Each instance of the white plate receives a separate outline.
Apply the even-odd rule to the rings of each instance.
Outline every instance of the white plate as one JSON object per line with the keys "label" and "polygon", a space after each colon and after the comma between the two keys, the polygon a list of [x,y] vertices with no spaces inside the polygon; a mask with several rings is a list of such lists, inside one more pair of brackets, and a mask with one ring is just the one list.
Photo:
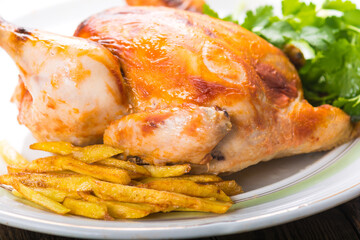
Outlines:
{"label": "white plate", "polygon": [[[52,234],[75,237],[90,238],[118,239],[139,238],[187,238],[211,236],[249,231],[279,224],[305,217],[335,206],[350,199],[360,195],[360,175],[358,171],[360,167],[360,142],[356,140],[325,153],[316,153],[275,160],[259,164],[226,178],[236,179],[244,188],[246,192],[233,198],[236,203],[228,213],[221,215],[197,213],[180,213],[158,214],[139,220],[100,221],[70,216],[60,216],[47,211],[26,205],[4,190],[0,190],[0,223],[20,228]],[[19,25],[30,26],[58,33],[71,34],[79,23],[87,16],[108,7],[124,3],[118,0],[77,0],[47,8],[22,17],[16,21]],[[22,153],[27,157],[31,159],[39,157],[39,153],[30,152],[27,148],[34,140],[26,128],[18,125],[16,119],[17,111],[15,106],[9,103],[9,99],[17,81],[17,69],[8,56],[1,50],[0,57],[1,78],[0,85],[0,99],[1,113],[0,138],[6,139]],[[5,166],[0,164],[0,171],[5,173]],[[228,6],[232,6],[234,2],[229,1]]]}

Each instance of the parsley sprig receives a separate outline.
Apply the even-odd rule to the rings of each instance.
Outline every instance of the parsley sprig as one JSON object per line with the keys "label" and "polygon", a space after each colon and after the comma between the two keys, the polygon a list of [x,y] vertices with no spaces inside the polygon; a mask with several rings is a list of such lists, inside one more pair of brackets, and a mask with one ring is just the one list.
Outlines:
{"label": "parsley sprig", "polygon": [[[248,11],[244,20],[242,26],[262,37],[277,47],[282,48],[287,44],[292,44],[299,48],[304,54],[306,59],[306,63],[299,71],[300,76],[304,87],[305,98],[314,105],[330,104],[341,108],[351,116],[354,121],[360,120],[360,10],[356,8],[355,4],[348,0],[326,0],[322,6],[317,6],[312,3],[307,4],[298,0],[282,0],[282,16],[278,16],[274,15],[273,6],[262,6],[253,11]],[[204,13],[214,17],[219,18],[218,14],[207,5],[204,8]],[[231,15],[222,20],[238,23]]]}

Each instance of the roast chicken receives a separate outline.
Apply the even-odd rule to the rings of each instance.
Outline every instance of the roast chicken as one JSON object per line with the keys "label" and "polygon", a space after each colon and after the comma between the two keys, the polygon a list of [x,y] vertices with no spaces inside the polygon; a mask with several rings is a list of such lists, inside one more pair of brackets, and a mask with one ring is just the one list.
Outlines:
{"label": "roast chicken", "polygon": [[234,172],[262,161],[290,155],[330,149],[357,136],[357,129],[350,121],[349,116],[339,109],[328,105],[313,107],[304,99],[300,80],[296,70],[284,53],[261,38],[237,25],[192,12],[162,7],[118,7],[93,15],[79,25],[73,37],[66,37],[40,31],[18,28],[2,20],[0,26],[0,45],[13,57],[20,69],[20,81],[13,98],[19,109],[19,122],[27,126],[39,141],[69,141],[78,145],[100,142],[103,136],[104,143],[123,148],[127,156],[135,156],[144,162],[160,165],[178,163],[192,163],[196,171],[212,173]]}
{"label": "roast chicken", "polygon": [[203,0],[126,0],[127,4],[131,6],[163,6],[186,10],[197,12],[202,12],[205,1]]}

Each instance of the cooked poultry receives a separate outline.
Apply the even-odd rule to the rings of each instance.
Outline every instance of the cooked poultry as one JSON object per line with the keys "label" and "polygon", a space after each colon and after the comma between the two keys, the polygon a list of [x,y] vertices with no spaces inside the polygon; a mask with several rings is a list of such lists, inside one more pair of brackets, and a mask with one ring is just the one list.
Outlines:
{"label": "cooked poultry", "polygon": [[18,28],[0,19],[0,46],[6,50],[20,68],[19,84],[12,99],[17,103],[19,111],[18,121],[27,126],[37,139],[41,141],[54,141],[65,140],[81,145],[99,142],[106,128],[113,119],[120,118],[127,110],[127,100],[123,89],[122,78],[117,60],[107,49],[96,43],[82,38],[66,37],[39,31],[28,31],[23,28]]}
{"label": "cooked poultry", "polygon": [[126,0],[127,4],[131,6],[163,6],[176,8],[184,10],[187,10],[195,12],[202,12],[203,10],[203,6],[206,2],[203,0]]}
{"label": "cooked poultry", "polygon": [[106,131],[104,135],[104,142],[111,145],[120,146],[124,149],[125,154],[139,157],[146,162],[157,165],[167,163],[191,162],[199,164],[208,162],[211,158],[210,152],[231,129],[231,123],[227,113],[215,108],[205,107],[201,107],[194,105],[185,105],[178,107],[161,109],[150,111],[131,114],[113,122]]}
{"label": "cooked poultry", "polygon": [[[22,70],[23,90],[29,97],[19,94],[18,101],[27,107],[20,107],[20,121],[28,126],[38,139],[71,141],[77,143],[89,142],[99,137],[98,133],[86,132],[90,129],[103,129],[111,119],[119,119],[111,123],[105,132],[104,142],[125,149],[127,154],[139,156],[145,161],[159,164],[189,162],[197,166],[198,171],[216,173],[237,171],[264,160],[296,154],[329,149],[349,140],[358,134],[347,115],[338,108],[327,105],[314,108],[304,100],[300,80],[295,69],[281,51],[254,34],[237,25],[186,11],[157,7],[127,7],[111,9],[91,17],[79,25],[74,38],[55,37],[46,33],[20,31],[3,24],[1,35],[2,46],[10,52]],[[69,65],[69,59],[75,61],[84,57],[94,59],[94,64],[106,72],[102,78],[93,79],[96,87],[87,87],[85,92],[77,84],[77,76],[84,78],[81,73],[84,68],[102,74],[94,67],[75,68],[78,74],[61,74]],[[48,104],[49,100],[43,96],[51,97],[59,105],[63,99],[86,99],[93,110],[81,118],[71,119],[74,115]],[[62,90],[63,79],[52,86],[51,72],[55,70],[60,79],[64,78],[75,85],[67,91],[55,91],[55,86]],[[45,115],[62,121],[57,131],[39,126],[49,123],[41,116]],[[48,68],[43,74],[42,65],[26,64],[30,60],[34,62],[44,60],[44,56],[57,59],[55,68],[50,68],[51,61],[46,61]],[[67,126],[73,126],[73,122],[78,122],[84,132],[79,127],[78,135],[84,136],[81,141],[68,134]],[[120,90],[99,88],[104,81],[117,81]],[[110,98],[115,104],[93,104],[91,100],[100,101],[101,97]],[[55,51],[48,56],[48,50],[59,45],[66,46],[66,51]],[[107,120],[99,123],[99,112],[109,112]],[[25,52],[31,51],[38,59],[30,59]],[[29,50],[13,51],[14,46]],[[124,78],[124,92],[121,78],[119,68]],[[105,47],[87,41],[80,38],[86,38]],[[41,75],[41,85],[35,76]],[[126,112],[128,102],[132,110]],[[114,55],[118,59],[117,64],[113,59]],[[44,88],[47,94],[40,94]],[[113,55],[108,54],[106,47]]]}
{"label": "cooked poultry", "polygon": [[[135,8],[115,8],[93,16],[82,23],[74,35],[95,41],[106,47],[119,59],[129,95],[129,100],[135,112],[147,112],[150,118],[153,114],[149,109],[162,109],[179,106],[185,103],[203,106],[217,106],[229,112],[232,129],[211,153],[213,158],[203,170],[215,173],[239,170],[260,161],[288,155],[328,149],[349,140],[352,136],[353,130],[349,117],[339,109],[326,105],[314,109],[303,98],[301,83],[296,70],[281,51],[254,34],[237,25],[194,13],[166,8],[139,7]],[[118,132],[123,129],[111,126],[105,134],[105,142],[121,147],[126,147],[123,143],[131,139],[132,145],[126,145],[130,152],[143,144],[141,140],[134,142],[133,137],[141,138],[142,133],[123,135],[122,141],[111,141],[112,131]],[[178,146],[169,139],[168,144],[177,146],[180,153],[190,146]],[[136,154],[152,156],[156,153],[145,152]],[[166,158],[157,160],[163,163],[170,160]],[[128,115],[127,121],[138,116]],[[152,137],[154,145],[157,134]],[[159,135],[159,142],[165,136]],[[175,130],[176,126],[168,126]],[[148,121],[145,125],[152,125]]]}

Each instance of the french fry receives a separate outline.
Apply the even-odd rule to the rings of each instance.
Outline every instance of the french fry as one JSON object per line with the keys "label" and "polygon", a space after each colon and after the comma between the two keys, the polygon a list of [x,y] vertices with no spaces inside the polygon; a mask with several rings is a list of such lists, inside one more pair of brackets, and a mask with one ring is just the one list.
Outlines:
{"label": "french fry", "polygon": [[231,202],[231,199],[218,187],[214,185],[201,185],[196,183],[192,181],[179,179],[161,179],[160,179],[147,183],[142,184],[137,187],[141,187],[148,188],[163,191],[174,192],[184,194],[189,196],[206,198],[213,197],[221,201]]}
{"label": "french fry", "polygon": [[23,184],[32,187],[53,188],[63,190],[68,192],[87,191],[91,191],[92,189],[91,181],[91,177],[77,174],[52,174],[46,173],[48,174],[40,173],[20,173],[16,174],[10,174],[0,176],[0,183],[8,185],[13,185],[11,184],[14,179],[19,181]]}
{"label": "french fry", "polygon": [[215,175],[208,174],[206,175],[184,175],[176,177],[173,178],[176,179],[189,180],[191,181],[199,183],[214,182],[223,181],[219,176]]}
{"label": "french fry", "polygon": [[34,160],[27,165],[23,171],[26,172],[31,172],[38,173],[49,172],[60,171],[64,170],[60,163],[59,162],[59,157],[57,156],[52,156],[48,157],[41,158]]}
{"label": "french fry", "polygon": [[65,214],[71,210],[67,208],[61,204],[39,193],[24,185],[14,178],[11,185],[12,186],[25,198],[46,208],[50,210],[59,214]]}
{"label": "french fry", "polygon": [[[183,180],[187,180],[192,181],[198,183],[209,183],[223,181],[221,178],[215,175],[191,175],[185,174],[187,175],[183,175],[175,177],[168,177],[165,179]],[[148,177],[141,179],[142,184],[143,183],[147,183],[158,180],[164,179],[165,178]]]}
{"label": "french fry", "polygon": [[[182,175],[184,176],[165,178],[158,178],[150,177],[142,179],[141,178],[141,183],[147,184],[156,181],[173,180],[177,181],[178,180],[187,180],[192,181],[198,183],[202,185],[214,185],[220,188],[225,194],[229,196],[233,196],[239,194],[243,192],[241,186],[240,186],[233,180],[228,181],[224,181],[219,177],[215,175]],[[212,181],[215,180],[217,181]],[[141,184],[136,184],[139,185]]]}
{"label": "french fry", "polygon": [[78,173],[94,177],[95,178],[112,182],[123,184],[128,184],[131,180],[131,179],[127,171],[122,169],[104,166],[96,165],[91,165],[75,159],[71,157],[63,156],[53,156],[35,160],[28,165],[30,166],[26,167],[26,172],[47,172],[65,170],[69,170]]}
{"label": "french fry", "polygon": [[72,191],[74,192],[63,191],[66,193],[66,197],[69,198],[80,200],[83,198],[78,194],[81,193],[83,192],[81,191],[76,192]]}
{"label": "french fry", "polygon": [[73,157],[79,160],[83,161],[87,163],[91,163],[96,162],[100,160],[109,158],[118,154],[123,153],[123,150],[118,149],[108,145],[100,144],[98,145],[92,145],[84,147],[80,150],[76,151],[73,152]]}
{"label": "french fry", "polygon": [[63,157],[60,162],[60,163],[64,170],[69,170],[82,174],[94,177],[95,178],[112,182],[122,184],[126,184],[130,183],[131,179],[126,170],[104,166],[92,165],[87,164],[80,161],[75,160]]}
{"label": "french fry", "polygon": [[21,167],[9,166],[7,166],[7,170],[9,174],[14,173],[19,173],[24,171],[24,167],[19,168]]}
{"label": "french fry", "polygon": [[[67,193],[67,192],[56,189],[48,188],[40,188],[34,187],[36,188],[30,188],[36,192],[40,193],[45,196],[57,202],[63,202],[66,196],[70,195],[72,195]],[[20,194],[16,189],[12,189],[12,194],[18,197],[24,198],[22,194]]]}
{"label": "french fry", "polygon": [[112,147],[108,145],[101,144],[97,145],[92,145],[84,147],[78,147],[74,146],[70,143],[66,142],[41,142],[30,145],[30,148],[34,150],[41,150],[50,152],[61,155],[71,155],[75,158],[79,160],[87,163],[91,163],[117,155],[123,152],[122,150]]}
{"label": "french fry", "polygon": [[27,165],[29,162],[20,154],[9,144],[6,141],[2,140],[4,141],[0,141],[0,154],[8,166],[18,167],[21,168]]}
{"label": "french fry", "polygon": [[40,193],[45,196],[57,202],[63,202],[67,194],[66,192],[61,190],[50,188],[41,188],[35,187],[37,188],[32,188],[34,191]]}
{"label": "french fry", "polygon": [[110,201],[106,201],[87,193],[79,194],[88,202],[102,203],[106,205],[109,213],[112,217],[120,219],[128,218],[129,219],[140,218],[144,217],[148,215],[156,210],[156,208],[150,205],[144,204],[129,203]]}
{"label": "french fry", "polygon": [[132,179],[142,177],[149,176],[151,175],[149,171],[145,168],[144,167],[128,161],[120,160],[113,158],[109,158],[107,159],[101,160],[95,163],[97,164],[104,165],[106,166],[120,168],[128,171],[131,173],[129,173]]}
{"label": "french fry", "polygon": [[15,189],[14,188],[11,192],[13,195],[19,198],[24,198],[24,196]]}
{"label": "french fry", "polygon": [[35,150],[40,150],[49,152],[61,155],[68,155],[77,150],[77,147],[73,146],[71,143],[67,142],[38,142],[33,144],[28,148]]}
{"label": "french fry", "polygon": [[242,187],[237,184],[236,181],[233,180],[229,181],[223,181],[211,183],[219,187],[225,194],[229,196],[233,196],[238,194],[243,193]]}
{"label": "french fry", "polygon": [[120,219],[135,219],[142,218],[152,213],[152,211],[146,210],[142,208],[141,209],[139,205],[132,205],[132,203],[127,203],[115,202],[107,201],[106,204],[110,215],[115,218]]}
{"label": "french fry", "polygon": [[191,168],[190,164],[182,164],[182,165],[162,166],[146,165],[142,166],[145,167],[150,173],[152,177],[173,177],[180,176],[184,174],[189,172],[191,169]]}
{"label": "french fry", "polygon": [[161,205],[167,205],[193,209],[194,211],[198,211],[218,213],[223,213],[227,211],[232,204],[228,202],[211,201],[199,198],[192,197],[181,194],[170,192],[161,191],[117,184],[105,182],[103,181],[93,180],[93,190],[95,195],[105,200],[125,202],[140,203],[147,203]]}
{"label": "french fry", "polygon": [[234,195],[243,191],[235,181],[224,181],[216,175],[184,175],[191,170],[190,164],[167,166],[155,166],[149,165],[141,166],[131,162],[117,159],[111,157],[123,151],[106,145],[95,145],[84,147],[77,147],[65,142],[34,143],[30,148],[48,151],[61,155],[36,159],[30,163],[13,149],[0,141],[0,154],[5,156],[9,174],[0,176],[1,187],[11,191],[16,196],[24,198],[43,206],[57,213],[64,214],[68,212],[72,214],[97,219],[113,220],[113,218],[141,218],[155,212],[186,211],[197,211],[219,213],[225,213],[232,204],[229,195]]}
{"label": "french fry", "polygon": [[110,217],[107,212],[107,208],[104,204],[98,203],[88,202],[86,201],[73,199],[69,198],[65,198],[63,205],[69,209],[71,214],[82,216],[95,219],[113,220],[114,219]]}

